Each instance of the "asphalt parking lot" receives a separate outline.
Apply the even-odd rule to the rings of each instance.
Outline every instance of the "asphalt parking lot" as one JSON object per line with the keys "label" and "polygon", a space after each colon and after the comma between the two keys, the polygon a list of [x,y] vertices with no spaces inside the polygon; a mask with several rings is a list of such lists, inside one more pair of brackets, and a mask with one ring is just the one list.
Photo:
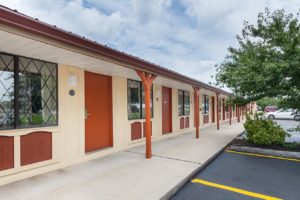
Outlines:
{"label": "asphalt parking lot", "polygon": [[203,170],[200,172],[171,198],[173,200],[202,200],[238,200],[263,199],[274,200],[279,199],[296,200],[300,200],[300,160],[291,160],[262,157],[251,155],[247,155],[233,152],[225,151]]}
{"label": "asphalt parking lot", "polygon": [[300,134],[299,130],[298,132],[288,132],[288,129],[298,127],[296,126],[300,124],[300,122],[293,120],[275,120],[279,125],[289,133],[291,134],[291,137],[286,138],[286,142],[300,142]]}

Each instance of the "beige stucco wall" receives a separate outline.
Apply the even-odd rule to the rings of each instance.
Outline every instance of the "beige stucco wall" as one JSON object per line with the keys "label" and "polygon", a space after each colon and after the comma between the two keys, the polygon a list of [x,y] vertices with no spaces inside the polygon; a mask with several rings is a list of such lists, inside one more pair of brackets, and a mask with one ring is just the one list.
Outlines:
{"label": "beige stucco wall", "polygon": [[[58,92],[59,125],[55,127],[46,127],[25,129],[7,130],[0,131],[0,135],[14,136],[15,167],[12,169],[0,171],[0,185],[13,181],[43,173],[78,162],[84,155],[82,151],[84,148],[84,71],[78,68],[62,65],[58,65]],[[52,150],[53,158],[52,160],[42,162],[24,166],[20,166],[20,135],[26,135],[35,131],[47,131],[52,132],[53,144]],[[76,75],[78,78],[78,85],[74,87],[68,87],[67,79],[69,74]],[[75,89],[76,95],[71,97],[68,93],[70,89]]]}
{"label": "beige stucco wall", "polygon": [[[199,105],[201,109],[200,114],[200,128],[203,128],[211,126],[216,124],[217,120],[217,110],[216,93],[214,92],[209,90],[201,89],[201,92],[199,98]],[[209,123],[203,124],[202,104],[202,103],[202,94],[209,95]],[[212,95],[215,99],[215,105],[214,103],[215,114],[215,121],[216,122],[212,123],[212,113],[211,115],[212,109],[212,104],[211,99]],[[227,122],[229,121],[229,117],[228,119],[226,115],[228,113],[230,113],[225,111],[225,120],[222,119],[222,116],[220,119],[220,123]],[[221,94],[220,96],[219,94],[219,99],[225,99],[225,104],[228,97],[228,96]],[[223,109],[221,109],[221,117],[222,115],[223,117]],[[232,115],[232,120],[236,119],[236,117]]]}
{"label": "beige stucco wall", "polygon": [[[128,120],[127,115],[127,78],[119,76],[112,76],[113,113],[113,147],[87,154],[85,152],[85,119],[84,112],[85,108],[84,83],[84,70],[76,67],[58,64],[58,68],[59,114],[59,126],[46,128],[23,129],[4,131],[0,131],[0,135],[15,136],[15,169],[0,171],[0,185],[53,170],[99,157],[146,143],[144,138],[136,141],[131,141],[131,123],[138,121],[142,122],[145,120]],[[172,88],[172,125],[173,133],[162,135],[162,86],[154,83],[153,90],[153,94],[154,114],[152,120],[153,135],[152,140],[158,140],[164,138],[173,136],[194,130],[194,94],[191,86],[190,89],[190,114],[189,116],[190,124],[189,128],[180,130],[180,126],[178,112],[178,90],[182,84],[178,84],[178,88]],[[19,162],[20,158],[20,135],[25,135],[34,131],[49,131],[53,133],[53,159],[51,160],[21,167]],[[77,77],[77,85],[73,87],[69,86],[68,81],[69,74]],[[68,95],[71,89],[75,90],[75,96]],[[215,95],[209,91],[201,91],[206,94]],[[201,96],[199,102],[201,106]]]}
{"label": "beige stucco wall", "polygon": [[[59,108],[59,125],[56,127],[49,127],[29,129],[6,130],[0,131],[0,135],[9,136],[14,136],[14,160],[15,167],[12,169],[0,171],[0,185],[36,175],[84,161],[104,156],[121,150],[130,148],[137,145],[144,144],[145,139],[141,139],[137,141],[131,141],[131,137],[130,124],[136,120],[128,120],[127,115],[127,77],[123,76],[118,70],[112,72],[112,74],[119,74],[119,76],[112,75],[113,114],[113,147],[86,154],[85,151],[85,120],[84,112],[85,108],[84,95],[84,70],[78,67],[70,66],[58,64],[58,88],[59,96],[58,100]],[[168,137],[172,137],[195,129],[194,126],[194,94],[191,86],[178,82],[172,89],[172,128],[173,132],[170,134],[162,135],[162,86],[158,84],[153,84],[154,92],[153,96],[154,104],[154,115],[152,120],[153,140],[157,140]],[[11,33],[9,39],[16,38],[19,40],[21,35],[24,40],[17,45],[23,45],[27,48],[16,48],[12,53],[19,55],[31,55],[35,58],[42,59],[37,56],[39,47],[46,53],[43,56],[48,58],[48,61],[56,62],[55,55],[65,51],[51,51],[54,49],[67,50],[69,54],[63,53],[61,57],[71,60],[79,61],[77,55],[89,55],[88,59],[94,58],[108,62],[98,62],[103,65],[111,62],[121,67],[115,69],[125,69],[120,66],[125,66],[131,68],[135,67],[123,63],[76,48],[45,38],[9,27],[5,25],[0,25],[0,30]],[[51,160],[20,167],[20,136],[28,134],[35,131],[48,131],[53,133],[53,159]],[[189,87],[190,95],[190,113],[189,118],[190,124],[189,128],[180,130],[180,126],[178,112],[178,89],[185,89]],[[77,85],[73,87],[69,87],[68,80],[69,75],[75,75],[77,78]],[[24,52],[29,47],[25,45],[33,45],[34,52]],[[69,89],[75,90],[75,96],[69,96]],[[205,93],[216,96],[212,91],[200,90]],[[201,95],[199,101],[201,107]],[[202,119],[200,114],[200,121],[202,124]],[[8,46],[3,48],[10,49]],[[55,56],[51,57],[53,52]],[[47,51],[51,52],[49,55]],[[72,55],[74,57],[67,57]],[[143,122],[144,120],[137,120]],[[205,126],[200,125],[201,128]]]}
{"label": "beige stucco wall", "polygon": [[[153,88],[153,112],[154,114],[152,119],[152,140],[154,141],[162,138],[171,137],[178,134],[184,133],[190,131],[194,129],[194,112],[193,108],[194,104],[193,99],[193,92],[194,91],[190,90],[190,102],[191,104],[190,115],[184,116],[190,118],[190,124],[189,128],[184,129],[180,129],[180,123],[179,125],[180,116],[178,116],[178,88],[172,88],[172,133],[168,134],[162,134],[162,86],[154,83]],[[125,140],[123,144],[123,148],[128,148],[145,143],[145,138],[137,140],[131,141],[131,124],[135,122],[145,122],[145,119],[131,120],[127,120],[127,79],[122,77],[123,81],[121,84],[126,87],[124,88],[116,86],[119,89],[125,91],[125,94],[119,99],[124,99],[119,102],[125,104],[121,110],[124,114],[125,118],[119,120],[126,121],[127,126],[123,129]],[[123,91],[118,91],[121,93]],[[116,133],[117,135],[120,133]]]}

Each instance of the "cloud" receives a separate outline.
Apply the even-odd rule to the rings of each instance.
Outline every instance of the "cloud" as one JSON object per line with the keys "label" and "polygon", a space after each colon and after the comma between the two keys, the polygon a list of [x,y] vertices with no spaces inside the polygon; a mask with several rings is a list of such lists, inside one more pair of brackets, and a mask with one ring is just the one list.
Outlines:
{"label": "cloud", "polygon": [[17,0],[0,0],[0,3],[14,9],[46,22],[81,35],[142,58],[205,82],[211,81],[211,75],[215,75],[215,69],[214,65],[221,62],[225,57],[228,47],[236,45],[235,35],[240,33],[244,20],[255,23],[258,12],[263,12],[265,7],[272,9],[284,8],[289,12],[296,13],[300,7],[300,1],[296,0],[285,1],[275,0],[228,0],[224,1],[214,0],[207,1],[203,0],[183,0],[179,1],[171,0],[154,0],[150,1],[144,0],[112,0],[108,1],[104,0],[63,0],[59,1],[47,0],[33,0],[29,1]]}
{"label": "cloud", "polygon": [[94,7],[84,7],[83,1],[79,0],[69,1],[60,1],[60,4],[56,1],[46,0],[33,0],[25,2],[21,0],[17,0],[15,1],[0,1],[0,3],[14,9],[46,22],[64,29],[71,31],[80,35],[99,40],[104,43],[109,40],[115,38],[120,37],[120,33],[122,28],[123,19],[120,12],[116,11],[109,14],[108,15],[100,11]]}

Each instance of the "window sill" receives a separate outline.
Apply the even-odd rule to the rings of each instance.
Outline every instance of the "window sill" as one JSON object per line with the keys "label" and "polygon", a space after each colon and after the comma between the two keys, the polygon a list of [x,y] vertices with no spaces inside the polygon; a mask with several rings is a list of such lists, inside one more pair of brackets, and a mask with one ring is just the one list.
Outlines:
{"label": "window sill", "polygon": [[[147,120],[145,119],[128,119],[129,124],[130,123],[134,121],[135,123],[135,121],[138,122],[143,122]],[[153,117],[152,116],[151,120],[155,119]]]}
{"label": "window sill", "polygon": [[5,130],[1,130],[0,132],[0,136],[18,136],[25,135],[32,132],[44,131],[49,132],[56,132],[60,131],[60,126],[50,126],[46,127],[42,127],[28,128],[15,129]]}
{"label": "window sill", "polygon": [[[142,138],[134,140],[130,140],[128,143],[128,145],[133,145],[138,143],[145,142],[146,141],[145,137],[142,137]],[[153,139],[152,135],[151,138]]]}

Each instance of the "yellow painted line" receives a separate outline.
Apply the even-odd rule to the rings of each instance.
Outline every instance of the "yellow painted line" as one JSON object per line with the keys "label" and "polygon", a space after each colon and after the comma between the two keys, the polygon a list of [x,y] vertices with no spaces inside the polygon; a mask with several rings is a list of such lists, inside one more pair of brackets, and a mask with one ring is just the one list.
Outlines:
{"label": "yellow painted line", "polygon": [[199,179],[193,179],[192,182],[195,183],[203,184],[204,185],[221,189],[226,190],[237,193],[252,197],[253,197],[266,200],[282,200],[282,199],[265,195],[248,191],[241,189],[228,186],[215,183]]}
{"label": "yellow painted line", "polygon": [[282,157],[276,156],[272,156],[260,154],[250,153],[245,152],[241,152],[230,150],[225,150],[226,152],[238,154],[253,156],[259,157],[270,158],[284,160],[298,162],[300,162],[300,160],[299,159],[289,158]]}

